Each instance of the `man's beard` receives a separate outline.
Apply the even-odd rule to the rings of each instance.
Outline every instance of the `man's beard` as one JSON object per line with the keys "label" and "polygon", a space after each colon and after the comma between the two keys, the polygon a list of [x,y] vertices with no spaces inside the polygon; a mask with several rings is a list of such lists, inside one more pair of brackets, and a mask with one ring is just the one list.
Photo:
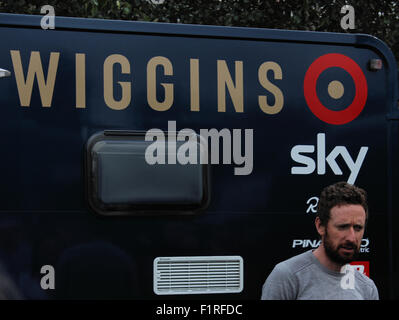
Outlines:
{"label": "man's beard", "polygon": [[[355,260],[359,252],[359,248],[353,243],[349,243],[349,242],[342,245],[338,245],[338,247],[334,249],[327,232],[326,230],[325,236],[323,240],[323,245],[326,253],[330,260],[338,264],[343,265],[344,265],[351,262]],[[353,248],[353,254],[344,255],[339,253],[339,249],[342,247]]]}

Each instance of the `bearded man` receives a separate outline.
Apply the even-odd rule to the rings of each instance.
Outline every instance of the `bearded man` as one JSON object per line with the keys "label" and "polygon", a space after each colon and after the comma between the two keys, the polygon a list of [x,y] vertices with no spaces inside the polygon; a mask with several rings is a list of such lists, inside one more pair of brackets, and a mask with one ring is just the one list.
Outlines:
{"label": "bearded man", "polygon": [[277,264],[264,283],[262,290],[261,300],[379,300],[378,291],[374,283],[370,278],[351,267],[349,263],[355,260],[360,248],[368,217],[367,193],[362,189],[345,182],[339,182],[323,189],[320,195],[315,223],[316,228],[321,238],[320,246],[315,250],[310,250]]}

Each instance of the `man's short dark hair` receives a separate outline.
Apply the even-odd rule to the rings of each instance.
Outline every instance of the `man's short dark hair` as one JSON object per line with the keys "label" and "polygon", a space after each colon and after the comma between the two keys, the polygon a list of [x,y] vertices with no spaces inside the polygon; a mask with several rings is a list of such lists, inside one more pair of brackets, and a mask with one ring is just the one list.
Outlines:
{"label": "man's short dark hair", "polygon": [[346,182],[338,182],[324,188],[321,193],[318,204],[317,215],[320,219],[321,225],[326,226],[330,218],[330,211],[333,207],[341,205],[347,205],[351,204],[360,205],[364,208],[366,215],[366,221],[367,223],[368,215],[367,194],[365,190],[354,185],[349,184]]}

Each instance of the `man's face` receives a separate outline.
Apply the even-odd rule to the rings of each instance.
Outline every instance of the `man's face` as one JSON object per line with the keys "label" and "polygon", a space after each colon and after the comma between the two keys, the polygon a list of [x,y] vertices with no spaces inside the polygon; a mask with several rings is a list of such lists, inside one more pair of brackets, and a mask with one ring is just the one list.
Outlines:
{"label": "man's face", "polygon": [[364,208],[360,205],[340,205],[332,208],[330,212],[330,219],[324,229],[324,237],[322,234],[322,240],[327,256],[334,262],[343,265],[354,260],[360,249],[361,241],[364,233],[366,214]]}

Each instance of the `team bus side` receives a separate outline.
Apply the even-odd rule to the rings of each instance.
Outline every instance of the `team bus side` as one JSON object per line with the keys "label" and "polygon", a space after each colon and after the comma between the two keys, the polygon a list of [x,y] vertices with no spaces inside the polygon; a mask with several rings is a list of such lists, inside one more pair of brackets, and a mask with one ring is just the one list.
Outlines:
{"label": "team bus side", "polygon": [[22,295],[28,299],[259,299],[264,281],[276,263],[318,246],[320,242],[314,226],[318,197],[322,187],[342,180],[361,187],[368,191],[370,216],[358,259],[352,264],[376,282],[381,299],[399,298],[397,218],[398,208],[398,85],[397,66],[392,53],[382,41],[368,35],[171,24],[56,17],[54,29],[41,29],[40,16],[0,14],[0,92],[1,144],[0,261]]}

